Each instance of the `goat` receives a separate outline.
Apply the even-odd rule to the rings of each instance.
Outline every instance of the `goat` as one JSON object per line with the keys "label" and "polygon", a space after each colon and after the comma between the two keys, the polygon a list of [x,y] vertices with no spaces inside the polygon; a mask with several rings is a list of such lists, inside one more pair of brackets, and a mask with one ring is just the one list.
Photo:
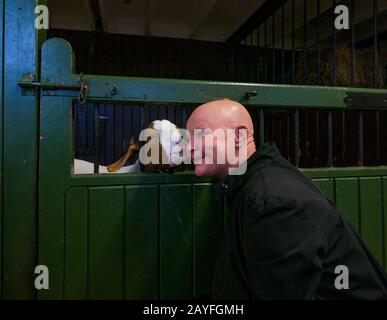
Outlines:
{"label": "goat", "polygon": [[[151,130],[143,147],[147,147],[148,150],[146,154],[149,159],[152,159],[151,151],[158,147],[158,159],[157,163],[151,162],[141,166],[139,155],[140,146],[131,139],[127,152],[122,157],[112,164],[108,166],[99,166],[99,173],[138,173],[142,171],[149,172],[171,172],[192,169],[192,166],[186,164],[187,160],[187,155],[183,143],[183,137],[180,129],[168,120],[155,120],[146,128]],[[74,159],[74,174],[89,174],[94,172],[94,164],[80,159]],[[129,162],[133,163],[134,160],[134,164],[129,165]]]}

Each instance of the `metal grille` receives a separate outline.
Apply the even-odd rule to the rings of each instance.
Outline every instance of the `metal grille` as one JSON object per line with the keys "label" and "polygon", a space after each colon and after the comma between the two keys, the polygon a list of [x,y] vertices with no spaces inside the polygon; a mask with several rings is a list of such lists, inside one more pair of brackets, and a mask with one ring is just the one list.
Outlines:
{"label": "metal grille", "polygon": [[[257,27],[238,44],[232,46],[232,59],[224,80],[277,84],[337,86],[375,88],[386,88],[387,74],[387,0],[349,0],[345,1],[325,0],[282,0],[280,6],[271,14],[264,17]],[[365,111],[299,110],[272,110],[249,108],[254,121],[256,143],[261,144],[265,141],[275,141],[284,157],[297,166],[305,168],[320,167],[370,166],[387,165],[387,112],[369,110]],[[106,165],[117,159],[124,152],[131,137],[137,138],[140,131],[155,119],[168,119],[181,127],[185,127],[185,121],[194,107],[143,105],[90,105],[76,106],[76,157]],[[345,4],[349,9],[350,29],[337,31],[334,25],[335,15],[334,8],[340,4]],[[160,78],[166,69],[176,67],[172,58],[169,65],[165,65],[165,70],[160,67]],[[145,67],[147,62],[141,61],[137,69],[149,70]],[[207,79],[205,74],[195,74],[196,78]],[[201,64],[208,66],[208,62],[203,57]],[[181,73],[179,77],[186,78],[187,74]],[[147,76],[147,72],[135,75]],[[211,65],[216,67],[216,62],[212,60]],[[226,69],[219,64],[218,69]],[[99,129],[95,131],[95,122]]]}
{"label": "metal grille", "polygon": [[[264,56],[257,59],[257,65],[251,67],[251,82],[309,85],[340,86],[374,88],[385,88],[387,60],[386,41],[385,21],[387,9],[387,1],[377,0],[326,1],[322,0],[283,0],[279,9],[265,19],[257,28],[241,41],[242,45],[250,48],[261,47]],[[386,111],[326,111],[295,110],[291,112],[284,110],[276,113],[264,111],[260,113],[262,118],[261,123],[265,123],[265,138],[277,142],[283,154],[298,166],[305,167],[328,166],[379,165],[387,163],[387,132],[386,128],[387,122]],[[337,31],[334,25],[336,15],[334,9],[338,4],[347,6],[349,10],[350,29]]]}
{"label": "metal grille", "polygon": [[179,127],[184,128],[187,120],[195,106],[183,105],[174,105],[134,104],[128,105],[88,103],[89,104],[74,104],[74,117],[75,157],[84,160],[102,165],[109,165],[121,157],[127,151],[131,138],[138,142],[140,132],[149,125],[152,121],[160,119],[168,119]]}

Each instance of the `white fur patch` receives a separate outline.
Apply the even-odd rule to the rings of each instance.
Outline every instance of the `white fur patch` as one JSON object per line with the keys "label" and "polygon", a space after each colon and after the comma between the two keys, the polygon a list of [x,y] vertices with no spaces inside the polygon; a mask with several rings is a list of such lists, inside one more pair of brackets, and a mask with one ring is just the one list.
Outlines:
{"label": "white fur patch", "polygon": [[[93,174],[94,172],[94,164],[90,162],[78,159],[74,159],[74,174]],[[115,172],[108,172],[107,167],[108,166],[99,166],[99,173],[108,173],[112,174],[117,173],[139,173],[140,171],[140,164],[138,160],[132,165],[122,167],[121,169]]]}
{"label": "white fur patch", "polygon": [[157,132],[160,138],[160,143],[162,148],[168,159],[168,163],[169,163],[171,167],[178,165],[182,162],[181,161],[187,158],[184,148],[182,135],[176,125],[168,120],[164,119],[162,120],[156,120],[152,122],[152,126]]}

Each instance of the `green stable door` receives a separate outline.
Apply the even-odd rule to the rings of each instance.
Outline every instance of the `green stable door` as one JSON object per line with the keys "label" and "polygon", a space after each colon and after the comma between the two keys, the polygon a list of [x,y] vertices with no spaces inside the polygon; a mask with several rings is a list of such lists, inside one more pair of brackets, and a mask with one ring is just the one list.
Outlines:
{"label": "green stable door", "polygon": [[[72,49],[66,41],[59,39],[50,39],[43,45],[41,73],[42,87],[41,98],[39,184],[39,263],[48,266],[50,271],[50,289],[39,291],[39,298],[74,299],[184,299],[207,297],[211,294],[212,272],[218,250],[222,240],[226,212],[222,199],[217,199],[212,188],[213,179],[196,177],[191,173],[159,174],[150,173],[113,175],[103,174],[77,176],[72,174],[74,146],[72,108],[82,84],[79,75],[74,74]],[[345,108],[344,100],[345,88],[266,86],[255,84],[228,83],[98,76],[86,75],[83,80],[88,87],[88,101],[128,102],[137,101],[164,103],[179,101],[198,104],[222,96],[240,101],[248,91],[254,90],[262,94],[245,101],[246,105],[273,107],[291,105],[295,107],[329,108]],[[386,199],[386,167],[371,168],[321,169],[305,170],[347,216],[381,263],[385,263],[385,248],[386,210],[383,205]],[[113,84],[119,91],[113,96],[107,95]],[[314,96],[322,97],[317,102]]]}

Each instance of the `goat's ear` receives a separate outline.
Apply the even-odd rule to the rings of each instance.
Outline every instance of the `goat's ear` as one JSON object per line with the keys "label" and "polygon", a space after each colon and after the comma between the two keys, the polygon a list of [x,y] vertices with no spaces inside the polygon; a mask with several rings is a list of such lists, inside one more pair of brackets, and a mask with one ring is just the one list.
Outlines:
{"label": "goat's ear", "polygon": [[107,167],[108,172],[116,172],[120,170],[124,165],[127,161],[129,157],[127,151],[127,153],[120,158],[120,159],[115,162],[111,164]]}
{"label": "goat's ear", "polygon": [[129,144],[129,148],[130,146],[130,145],[134,144],[134,137],[131,137]]}
{"label": "goat's ear", "polygon": [[132,156],[134,151],[133,148],[131,148],[133,144],[131,143],[130,143],[127,151],[121,158],[112,164],[107,167],[108,172],[116,172],[120,170]]}

